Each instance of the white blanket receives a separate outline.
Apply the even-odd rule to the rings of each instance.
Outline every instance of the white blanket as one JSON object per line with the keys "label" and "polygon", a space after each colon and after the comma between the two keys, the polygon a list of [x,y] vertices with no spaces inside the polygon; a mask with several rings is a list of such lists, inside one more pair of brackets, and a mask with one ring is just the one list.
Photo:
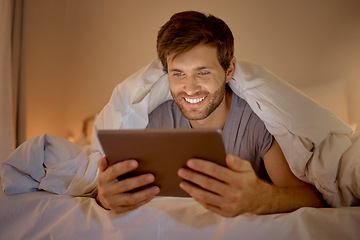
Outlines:
{"label": "white blanket", "polygon": [[25,142],[10,155],[1,166],[0,170],[2,187],[5,194],[10,195],[35,191],[39,190],[43,190],[54,193],[67,195],[80,196],[90,195],[94,192],[96,185],[97,162],[102,155],[98,151],[92,152],[87,148],[81,148],[71,142],[64,139],[58,138],[45,134],[36,137]]}
{"label": "white blanket", "polygon": [[[343,123],[332,113],[322,108],[289,85],[280,80],[260,66],[239,61],[236,66],[234,78],[230,82],[230,86],[234,92],[247,101],[253,110],[264,122],[270,133],[272,133],[279,143],[294,174],[301,179],[314,184],[331,206],[348,206],[360,203],[360,141],[358,135],[352,135],[352,129]],[[168,77],[162,70],[160,61],[156,60],[116,86],[109,102],[100,113],[94,124],[95,129],[116,129],[145,128],[148,121],[148,114],[160,104],[171,98],[168,83]],[[57,190],[57,186],[53,186],[55,192],[61,192],[72,195],[80,195],[91,190],[94,185],[94,179],[80,177],[81,174],[95,178],[94,169],[102,150],[95,136],[92,145],[92,161],[77,165],[86,166],[75,175],[73,165],[69,166],[70,177],[75,176],[66,186],[73,185],[77,188],[68,188],[61,184],[61,191]],[[23,172],[16,166],[23,163],[16,162],[10,155],[2,169],[3,179],[10,179],[14,171]],[[3,183],[5,192],[14,185],[10,182]],[[84,160],[84,157],[76,157],[71,160],[75,162]],[[62,171],[66,173],[66,164],[60,164]],[[58,155],[59,161],[67,160]],[[80,191],[82,185],[88,191]],[[37,165],[43,166],[41,160]],[[24,154],[24,158],[32,157]],[[17,151],[23,151],[21,146]],[[91,174],[87,174],[88,168]]]}

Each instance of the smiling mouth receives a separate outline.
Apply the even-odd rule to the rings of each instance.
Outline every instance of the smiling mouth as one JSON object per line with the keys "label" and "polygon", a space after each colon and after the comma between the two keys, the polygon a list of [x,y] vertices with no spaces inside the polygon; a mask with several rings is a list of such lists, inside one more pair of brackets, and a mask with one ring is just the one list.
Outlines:
{"label": "smiling mouth", "polygon": [[189,103],[194,104],[198,103],[204,100],[206,97],[199,98],[193,99],[184,97],[185,101]]}

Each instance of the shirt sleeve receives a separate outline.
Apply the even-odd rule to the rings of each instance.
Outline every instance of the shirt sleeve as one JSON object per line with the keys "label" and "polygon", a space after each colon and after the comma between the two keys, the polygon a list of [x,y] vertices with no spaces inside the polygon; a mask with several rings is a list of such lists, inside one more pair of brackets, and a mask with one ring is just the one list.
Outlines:
{"label": "shirt sleeve", "polygon": [[272,145],[274,139],[270,132],[267,129],[263,121],[254,114],[257,118],[255,130],[255,135],[256,143],[255,143],[257,150],[258,154],[262,159],[264,156],[268,151]]}

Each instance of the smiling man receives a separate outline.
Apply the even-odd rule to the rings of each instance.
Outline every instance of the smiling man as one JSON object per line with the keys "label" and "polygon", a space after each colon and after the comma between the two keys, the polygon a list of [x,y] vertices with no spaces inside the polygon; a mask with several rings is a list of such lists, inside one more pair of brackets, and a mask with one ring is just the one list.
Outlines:
{"label": "smiling man", "polygon": [[199,44],[188,51],[178,56],[170,55],[167,58],[170,88],[174,101],[186,119],[190,121],[192,127],[197,128],[197,127],[218,128],[223,129],[231,104],[231,91],[226,91],[226,83],[230,81],[234,70],[235,61],[233,58],[226,74],[217,59],[217,48],[203,44]]}
{"label": "smiling man", "polygon": [[[318,207],[322,206],[322,197],[314,187],[297,179],[290,170],[280,147],[274,138],[267,130],[264,124],[251,109],[248,104],[234,93],[226,84],[232,79],[235,70],[234,45],[233,36],[227,25],[220,19],[197,12],[189,11],[175,14],[158,32],[157,47],[158,55],[169,77],[169,85],[173,100],[163,103],[150,114],[148,128],[215,128],[222,129],[224,142],[227,153],[226,160],[227,168],[201,159],[190,159],[187,163],[187,168],[179,169],[178,173],[180,177],[184,179],[180,186],[205,208],[222,216],[231,217],[248,212],[256,214],[261,214],[292,211],[305,206]],[[116,182],[117,177],[136,168],[138,163],[134,160],[128,160],[108,167],[105,157],[99,161],[98,192],[97,201],[105,208],[118,213],[125,212],[138,207],[150,201],[159,191],[158,187],[152,187],[133,193],[124,193],[130,190],[146,185],[154,181],[154,175],[147,174]]]}

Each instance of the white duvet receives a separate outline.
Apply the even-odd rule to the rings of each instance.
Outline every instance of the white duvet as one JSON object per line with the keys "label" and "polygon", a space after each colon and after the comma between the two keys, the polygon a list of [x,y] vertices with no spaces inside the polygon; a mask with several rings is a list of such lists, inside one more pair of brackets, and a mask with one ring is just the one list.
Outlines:
{"label": "white duvet", "polygon": [[[260,66],[243,62],[237,62],[235,74],[229,85],[234,92],[247,101],[253,110],[264,122],[268,129],[278,141],[294,174],[301,179],[314,184],[323,195],[328,204],[335,207],[356,205],[360,204],[360,133],[353,134],[351,128],[343,123],[333,114],[327,110],[322,108],[289,85],[280,80]],[[81,149],[65,140],[46,135],[42,135],[26,142],[13,152],[1,166],[2,184],[5,194],[9,195],[41,189],[60,194],[80,196],[92,193],[96,187],[96,178],[97,160],[103,155],[102,150],[95,136],[91,148]],[[148,114],[163,102],[171,98],[168,85],[168,76],[162,71],[162,67],[158,59],[153,62],[116,86],[109,102],[100,113],[96,120],[94,125],[96,129],[114,129],[145,128],[148,121]]]}

